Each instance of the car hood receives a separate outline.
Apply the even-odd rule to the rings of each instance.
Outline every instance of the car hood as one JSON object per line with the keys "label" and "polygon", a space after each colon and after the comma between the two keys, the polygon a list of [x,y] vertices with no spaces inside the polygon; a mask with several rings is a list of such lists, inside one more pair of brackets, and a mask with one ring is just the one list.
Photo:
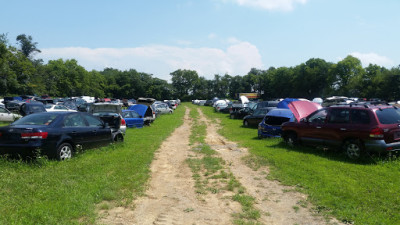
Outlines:
{"label": "car hood", "polygon": [[145,114],[148,108],[148,106],[147,105],[137,104],[135,105],[133,105],[128,108],[128,110],[133,110],[137,112],[140,116],[145,117]]}
{"label": "car hood", "polygon": [[285,98],[285,99],[281,101],[277,104],[277,108],[284,108],[289,109],[288,105],[290,102],[299,101],[299,99],[291,98]]}
{"label": "car hood", "polygon": [[140,97],[142,98],[138,98],[136,102],[138,104],[146,105],[149,106],[153,104],[156,100],[153,98],[144,98]]}
{"label": "car hood", "polygon": [[95,103],[90,106],[89,113],[93,114],[94,113],[116,113],[121,114],[122,110],[122,106],[120,104],[102,103]]}
{"label": "car hood", "polygon": [[293,101],[288,104],[289,109],[291,110],[293,114],[297,121],[299,121],[303,118],[306,117],[315,111],[323,107],[317,103],[308,101]]}

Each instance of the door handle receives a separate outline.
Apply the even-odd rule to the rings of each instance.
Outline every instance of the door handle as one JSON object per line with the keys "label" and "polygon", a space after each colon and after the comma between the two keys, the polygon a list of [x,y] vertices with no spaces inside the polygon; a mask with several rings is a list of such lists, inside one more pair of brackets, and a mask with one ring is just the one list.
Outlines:
{"label": "door handle", "polygon": [[344,128],[340,128],[341,131],[346,131],[348,129]]}
{"label": "door handle", "polygon": [[318,126],[315,128],[319,129],[322,127]]}

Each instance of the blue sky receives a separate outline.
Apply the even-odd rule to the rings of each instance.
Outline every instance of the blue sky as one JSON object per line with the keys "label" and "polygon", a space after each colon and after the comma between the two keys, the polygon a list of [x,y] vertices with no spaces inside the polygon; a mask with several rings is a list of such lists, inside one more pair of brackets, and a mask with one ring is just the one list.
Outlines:
{"label": "blue sky", "polygon": [[36,57],[46,60],[59,59],[75,59],[88,70],[103,70],[106,66],[124,70],[132,68],[140,72],[145,72],[166,80],[170,79],[170,73],[178,69],[192,69],[208,79],[213,79],[215,74],[245,75],[253,68],[266,69],[270,67],[295,66],[312,58],[321,58],[331,62],[337,62],[349,55],[353,55],[361,60],[364,67],[371,63],[391,68],[400,64],[400,12],[400,1],[396,0],[379,1],[375,0],[145,0],[40,0],[36,1],[26,0],[11,1],[7,0],[0,0],[2,11],[0,15],[0,33],[7,33],[11,44],[16,45],[15,37],[20,34],[31,35],[41,51]]}

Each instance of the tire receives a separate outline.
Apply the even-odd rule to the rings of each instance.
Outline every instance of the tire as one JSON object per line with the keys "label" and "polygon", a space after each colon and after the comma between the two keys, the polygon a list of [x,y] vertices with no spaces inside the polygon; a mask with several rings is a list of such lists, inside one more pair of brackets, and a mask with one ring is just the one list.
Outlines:
{"label": "tire", "polygon": [[62,161],[70,159],[72,156],[73,151],[73,147],[68,143],[62,143],[57,149],[56,154],[56,158],[58,161]]}
{"label": "tire", "polygon": [[298,139],[296,134],[294,133],[289,133],[285,135],[284,138],[285,143],[291,147],[293,147],[297,145],[298,145]]}
{"label": "tire", "polygon": [[235,115],[233,114],[231,114],[230,117],[231,119],[235,119]]}
{"label": "tire", "polygon": [[124,138],[122,134],[119,134],[114,137],[114,142],[123,142],[124,140]]}
{"label": "tire", "polygon": [[248,127],[249,127],[249,124],[247,120],[244,120],[243,122],[243,126]]}
{"label": "tire", "polygon": [[363,145],[362,144],[359,140],[357,140],[351,139],[353,140],[348,140],[344,143],[343,148],[345,153],[348,158],[353,159],[358,159],[362,156],[364,149]]}

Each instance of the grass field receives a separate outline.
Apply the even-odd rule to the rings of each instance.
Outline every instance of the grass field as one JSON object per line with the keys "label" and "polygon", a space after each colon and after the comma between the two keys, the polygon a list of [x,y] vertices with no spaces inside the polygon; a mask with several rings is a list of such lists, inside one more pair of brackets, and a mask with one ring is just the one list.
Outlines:
{"label": "grass field", "polygon": [[235,120],[229,119],[227,114],[215,113],[213,107],[202,107],[203,112],[210,118],[220,119],[222,126],[220,133],[229,139],[235,141],[248,148],[254,157],[249,160],[254,165],[269,165],[271,170],[268,179],[276,179],[287,185],[296,186],[301,191],[309,195],[309,200],[316,205],[316,210],[324,213],[333,215],[342,221],[357,224],[400,224],[400,161],[384,159],[367,159],[357,162],[349,160],[342,154],[335,152],[307,147],[299,147],[291,148],[282,143],[280,138],[258,140],[256,128],[246,128],[242,126],[242,120]]}
{"label": "grass field", "polygon": [[97,207],[107,208],[113,205],[125,205],[131,202],[135,197],[143,193],[146,181],[149,177],[149,166],[153,158],[154,153],[164,139],[177,127],[182,124],[184,111],[184,107],[179,107],[172,115],[164,115],[157,119],[151,126],[140,129],[128,129],[124,143],[109,146],[104,148],[89,150],[79,154],[68,161],[60,162],[44,159],[39,159],[33,162],[28,162],[17,160],[0,159],[0,224],[94,224],[97,216]]}

